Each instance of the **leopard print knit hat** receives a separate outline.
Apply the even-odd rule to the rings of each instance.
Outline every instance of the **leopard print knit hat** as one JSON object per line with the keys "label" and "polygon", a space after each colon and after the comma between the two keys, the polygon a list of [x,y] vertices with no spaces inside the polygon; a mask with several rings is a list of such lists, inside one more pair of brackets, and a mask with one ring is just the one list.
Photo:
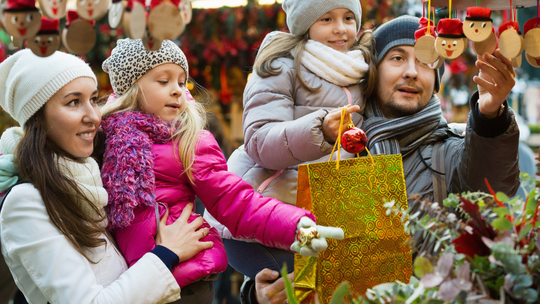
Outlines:
{"label": "leopard print knit hat", "polygon": [[115,94],[119,97],[126,93],[131,86],[141,77],[153,68],[162,64],[169,63],[173,63],[177,64],[183,68],[187,77],[189,74],[187,59],[182,51],[174,42],[167,40],[163,41],[161,47],[158,51],[147,51],[144,46],[141,39],[134,40],[127,38],[117,40],[117,45],[112,51],[110,57],[105,60],[102,65],[102,69],[109,74],[110,81]]}

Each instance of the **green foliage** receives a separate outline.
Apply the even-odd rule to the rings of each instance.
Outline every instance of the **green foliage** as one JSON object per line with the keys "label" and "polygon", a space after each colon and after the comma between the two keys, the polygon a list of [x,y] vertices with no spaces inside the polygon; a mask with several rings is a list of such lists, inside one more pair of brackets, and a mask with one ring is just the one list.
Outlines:
{"label": "green foliage", "polygon": [[[414,242],[412,246],[417,255],[413,265],[414,275],[408,284],[400,282],[389,282],[368,289],[364,296],[353,295],[349,284],[343,283],[335,291],[331,304],[345,303],[360,304],[390,303],[413,304],[473,303],[478,304],[520,303],[535,303],[540,302],[538,295],[540,288],[540,261],[536,228],[540,226],[537,211],[539,193],[538,189],[533,189],[526,198],[517,198],[511,199],[504,193],[496,193],[496,199],[491,195],[479,192],[452,194],[444,201],[444,206],[455,208],[457,215],[426,201],[416,201],[417,205],[414,213],[410,215],[411,207],[406,209],[392,202],[386,202],[387,214],[392,214],[401,219],[407,232],[413,234],[422,234],[425,241],[431,241],[434,245],[430,251],[421,251]],[[483,224],[488,231],[493,231],[497,236],[483,237],[480,242],[489,249],[490,254],[469,256],[455,251],[454,241],[465,233],[477,233]],[[461,206],[465,200],[477,206],[478,210],[475,214],[465,214]],[[532,182],[529,176],[522,176],[528,183]],[[468,210],[477,210],[469,205]]]}

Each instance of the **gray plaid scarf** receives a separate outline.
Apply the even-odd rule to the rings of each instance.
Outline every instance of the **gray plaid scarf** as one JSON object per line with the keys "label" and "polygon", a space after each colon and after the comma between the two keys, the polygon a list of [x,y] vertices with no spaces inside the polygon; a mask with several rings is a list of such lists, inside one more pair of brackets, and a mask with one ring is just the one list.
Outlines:
{"label": "gray plaid scarf", "polygon": [[415,114],[408,116],[392,119],[385,118],[377,105],[375,100],[371,99],[367,101],[365,112],[366,119],[363,124],[363,128],[366,133],[368,140],[368,146],[372,154],[397,154],[401,153],[403,157],[406,157],[422,144],[429,144],[448,137],[447,130],[447,123],[445,119],[442,115],[439,98],[434,95],[422,110]]}

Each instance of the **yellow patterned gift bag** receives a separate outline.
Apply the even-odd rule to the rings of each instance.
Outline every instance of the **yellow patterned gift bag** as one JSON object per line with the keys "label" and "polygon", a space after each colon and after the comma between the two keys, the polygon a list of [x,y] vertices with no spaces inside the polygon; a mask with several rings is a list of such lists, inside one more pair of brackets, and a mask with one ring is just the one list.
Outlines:
{"label": "yellow patterned gift bag", "polygon": [[312,303],[316,292],[322,304],[327,303],[336,287],[343,281],[349,281],[354,292],[363,294],[367,289],[379,284],[398,280],[407,283],[412,275],[412,254],[409,244],[410,236],[405,233],[400,219],[394,215],[386,215],[386,209],[382,204],[392,200],[407,209],[407,199],[401,154],[395,155],[379,155],[336,161],[309,164],[299,166],[297,193],[297,206],[309,210],[316,216],[318,225],[341,227],[345,233],[344,240],[327,239],[328,248],[315,257],[305,257],[295,253],[294,278],[295,296],[303,303]]}

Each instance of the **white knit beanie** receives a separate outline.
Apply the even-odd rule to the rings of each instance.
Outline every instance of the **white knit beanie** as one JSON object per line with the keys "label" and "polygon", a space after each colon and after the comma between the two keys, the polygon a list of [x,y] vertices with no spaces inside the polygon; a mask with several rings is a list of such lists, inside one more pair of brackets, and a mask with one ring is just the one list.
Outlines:
{"label": "white knit beanie", "polygon": [[90,77],[97,83],[95,75],[89,66],[81,59],[73,55],[57,51],[53,55],[46,57],[39,57],[33,54],[31,50],[25,49],[15,53],[0,64],[0,106],[6,111],[22,126],[57,92],[67,84],[73,80],[80,77]]}
{"label": "white knit beanie", "polygon": [[362,11],[361,7],[360,0],[284,0],[282,6],[287,16],[286,21],[288,27],[291,33],[295,36],[300,36],[306,33],[311,26],[323,15],[330,11],[340,8],[345,8],[350,10],[355,15],[357,32],[359,31],[361,24]]}

